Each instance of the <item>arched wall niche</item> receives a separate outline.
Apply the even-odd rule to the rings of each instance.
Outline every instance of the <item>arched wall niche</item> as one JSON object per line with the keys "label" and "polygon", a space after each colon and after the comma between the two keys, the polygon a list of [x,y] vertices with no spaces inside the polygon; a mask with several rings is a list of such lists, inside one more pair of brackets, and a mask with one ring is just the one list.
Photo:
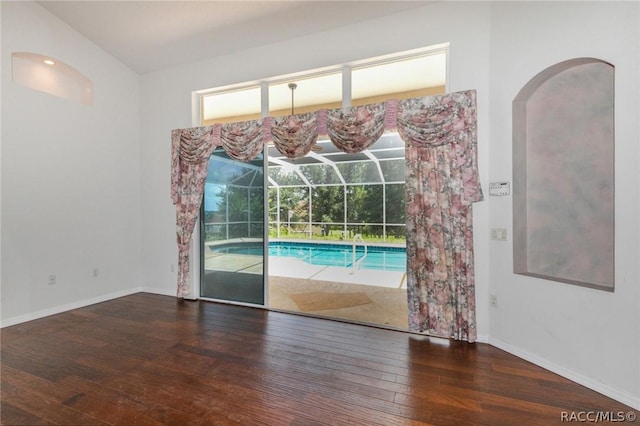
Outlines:
{"label": "arched wall niche", "polygon": [[62,98],[72,100],[88,106],[93,105],[93,84],[89,78],[69,65],[57,59],[36,53],[26,52],[13,52],[12,57],[12,79],[15,83]]}
{"label": "arched wall niche", "polygon": [[555,64],[536,75],[523,87],[513,101],[513,229],[514,273],[610,291],[614,291],[614,65],[596,58],[575,58]]}

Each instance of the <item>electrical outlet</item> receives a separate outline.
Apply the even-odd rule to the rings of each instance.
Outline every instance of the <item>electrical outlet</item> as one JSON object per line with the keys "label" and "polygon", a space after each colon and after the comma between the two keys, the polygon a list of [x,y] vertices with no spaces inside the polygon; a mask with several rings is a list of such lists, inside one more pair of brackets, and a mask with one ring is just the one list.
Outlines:
{"label": "electrical outlet", "polygon": [[54,274],[50,274],[48,278],[48,285],[55,285],[56,283],[56,275]]}
{"label": "electrical outlet", "polygon": [[498,306],[498,304],[497,295],[492,294],[491,296],[490,294],[490,306],[493,308],[497,308]]}

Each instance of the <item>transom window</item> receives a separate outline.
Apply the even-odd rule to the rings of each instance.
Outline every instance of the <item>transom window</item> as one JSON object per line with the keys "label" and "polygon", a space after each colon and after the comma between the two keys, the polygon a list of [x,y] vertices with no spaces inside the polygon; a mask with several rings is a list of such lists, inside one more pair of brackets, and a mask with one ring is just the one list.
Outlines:
{"label": "transom window", "polygon": [[[263,116],[285,116],[293,113],[297,114],[314,111],[325,108],[329,109],[380,102],[390,99],[404,99],[446,93],[446,85],[448,44],[444,44],[330,67],[319,70],[311,70],[290,75],[268,78],[260,81],[201,91],[201,125],[207,125],[259,119]],[[297,87],[293,94],[293,101],[289,83],[295,83]]]}

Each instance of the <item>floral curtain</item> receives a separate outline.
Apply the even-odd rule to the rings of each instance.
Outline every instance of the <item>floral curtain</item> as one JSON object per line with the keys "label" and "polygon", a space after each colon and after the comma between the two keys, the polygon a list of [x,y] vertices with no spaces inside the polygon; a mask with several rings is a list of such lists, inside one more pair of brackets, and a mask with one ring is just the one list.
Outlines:
{"label": "floral curtain", "polygon": [[279,152],[288,158],[300,158],[306,155],[311,149],[318,137],[317,122],[317,118],[316,114],[306,113],[308,114],[293,115],[284,117],[274,118],[271,128],[271,135],[274,145]]}
{"label": "floral curtain", "polygon": [[220,133],[221,143],[228,155],[232,158],[242,161],[248,161],[256,157],[262,151],[263,143],[263,138],[262,121],[249,121],[226,124],[222,125]]}
{"label": "floral curtain", "polygon": [[472,203],[482,200],[477,166],[476,91],[464,91],[450,94],[383,103],[275,118],[192,129],[173,130],[173,154],[172,195],[177,206],[178,242],[180,261],[177,296],[185,295],[188,269],[188,245],[200,205],[210,154],[216,146],[222,145],[231,157],[243,161],[250,161],[261,151],[265,143],[272,140],[278,151],[289,158],[300,158],[308,153],[320,134],[327,134],[337,148],[348,153],[361,152],[376,142],[385,130],[397,129],[406,144],[407,276],[410,330],[474,342],[476,338]]}
{"label": "floral curtain", "polygon": [[[219,127],[202,127],[196,128],[172,131],[172,161],[171,192],[172,200],[176,207],[176,227],[178,251],[178,273],[177,296],[182,298],[190,293],[187,282],[189,271],[189,245],[201,204],[204,183],[207,175],[209,158],[216,146],[215,140],[219,141]],[[218,138],[214,138],[214,133],[218,134]]]}
{"label": "floral curtain", "polygon": [[398,132],[406,144],[406,185],[407,233],[407,277],[409,324],[411,330],[473,342],[477,338],[475,316],[475,283],[473,247],[472,203],[483,199],[478,176],[476,146],[477,139],[476,122],[475,92],[459,92],[454,94],[402,101],[398,107]]}
{"label": "floral curtain", "polygon": [[189,270],[189,254],[190,242],[201,205],[205,182],[208,171],[209,158],[216,147],[223,146],[229,156],[240,161],[248,161],[256,157],[262,150],[264,142],[267,138],[263,128],[263,121],[253,121],[195,128],[172,130],[172,165],[171,188],[172,201],[176,206],[176,227],[178,251],[178,270],[177,297],[183,298],[190,293],[188,282]]}
{"label": "floral curtain", "polygon": [[334,145],[343,152],[351,153],[355,153],[363,151],[377,141],[383,133],[385,129],[385,103],[381,103],[349,108],[330,110],[327,115],[327,129],[329,137]]}

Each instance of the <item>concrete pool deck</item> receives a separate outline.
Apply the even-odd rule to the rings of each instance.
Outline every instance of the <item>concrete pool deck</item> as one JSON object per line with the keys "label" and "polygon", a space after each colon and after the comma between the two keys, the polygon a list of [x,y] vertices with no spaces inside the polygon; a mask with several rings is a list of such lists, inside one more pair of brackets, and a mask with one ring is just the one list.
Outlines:
{"label": "concrete pool deck", "polygon": [[[407,293],[406,288],[395,288],[309,279],[270,276],[269,285],[269,308],[283,311],[303,313],[325,318],[345,320],[360,323],[392,327],[404,331],[408,330]],[[300,303],[302,298],[302,302],[309,301],[316,303]]]}
{"label": "concrete pool deck", "polygon": [[299,259],[278,257],[271,257],[269,260],[269,275],[285,277],[291,277],[323,281],[329,281],[353,284],[358,284],[383,287],[400,288],[404,285],[404,273],[396,271],[388,271],[368,269],[360,269],[354,272],[352,268],[337,267],[333,266],[311,265]]}
{"label": "concrete pool deck", "polygon": [[[403,272],[372,270],[359,270],[352,274],[349,268],[331,266],[311,265],[299,259],[282,257],[270,257],[268,270],[269,276],[268,307],[272,309],[309,314],[322,317],[353,321],[360,323],[382,325],[404,330],[408,330],[407,297],[405,276]],[[205,269],[211,271],[241,272],[247,274],[263,274],[262,256],[208,252],[205,256]],[[300,303],[300,298],[311,298],[323,306],[309,307]],[[349,303],[348,298],[358,297],[358,303]]]}

